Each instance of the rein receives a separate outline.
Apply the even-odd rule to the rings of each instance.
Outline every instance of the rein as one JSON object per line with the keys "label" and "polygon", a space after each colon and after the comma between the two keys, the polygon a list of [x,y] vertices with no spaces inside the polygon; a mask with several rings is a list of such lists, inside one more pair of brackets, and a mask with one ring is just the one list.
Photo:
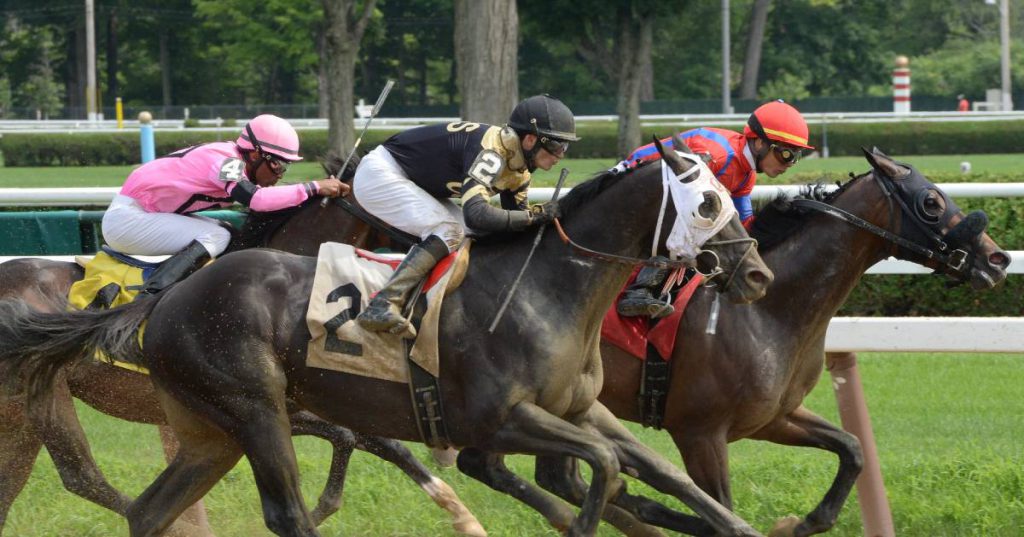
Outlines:
{"label": "rein", "polygon": [[558,218],[553,221],[562,241],[570,246],[578,253],[584,256],[596,258],[605,261],[636,266],[640,265],[660,268],[673,269],[689,267],[690,265],[681,260],[675,260],[650,258],[646,259],[601,252],[580,245],[572,240],[565,232]]}
{"label": "rein", "polygon": [[[888,230],[880,227],[846,211],[821,201],[806,199],[798,199],[789,202],[795,206],[810,209],[837,218],[854,226],[869,232],[898,247],[905,249],[929,259],[934,259],[958,272],[962,271],[967,258],[967,253],[959,249],[955,250],[948,254],[941,251],[947,249],[945,243],[930,230],[926,230],[930,238],[940,244],[939,250],[922,246]],[[893,192],[884,185],[884,181],[879,179],[880,187],[888,199],[891,207],[892,198],[895,197],[904,211],[908,211],[907,206],[899,196],[894,196]],[[920,227],[920,223],[915,218],[910,219]],[[889,220],[894,221],[893,210]]]}

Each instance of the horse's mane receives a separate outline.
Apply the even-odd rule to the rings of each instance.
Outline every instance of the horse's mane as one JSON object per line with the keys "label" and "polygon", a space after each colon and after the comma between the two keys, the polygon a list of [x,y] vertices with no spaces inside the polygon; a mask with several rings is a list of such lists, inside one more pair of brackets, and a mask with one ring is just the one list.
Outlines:
{"label": "horse's mane", "polygon": [[563,216],[570,214],[608,188],[626,177],[634,174],[645,166],[643,165],[621,172],[610,170],[598,172],[582,183],[572,188],[568,194],[559,200],[559,210]]}
{"label": "horse's mane", "polygon": [[802,186],[797,196],[791,197],[781,192],[776,198],[767,204],[756,213],[754,221],[749,233],[751,237],[758,241],[759,250],[762,254],[782,242],[803,226],[810,215],[816,214],[815,211],[804,208],[799,208],[790,203],[793,199],[809,199],[831,204],[840,195],[847,190],[855,180],[868,174],[854,177],[851,172],[851,179],[843,183],[837,183],[838,189],[829,192],[826,184],[821,180]]}
{"label": "horse's mane", "polygon": [[[261,212],[254,212],[250,211],[241,229],[235,233],[229,246],[229,251],[265,246],[269,238],[294,215],[312,203],[318,203],[323,199],[319,197],[313,197],[296,206],[275,211]],[[345,182],[350,182],[360,161],[360,155],[354,155],[343,171],[344,159],[333,153],[329,153],[321,162],[321,166],[326,176],[334,176]]]}
{"label": "horse's mane", "polygon": [[[593,199],[608,187],[616,183],[624,176],[630,174],[632,170],[620,174],[610,170],[598,172],[577,186],[572,187],[569,193],[559,199],[559,210],[563,218],[571,214],[589,201]],[[504,243],[525,236],[520,232],[510,232],[497,232],[474,234],[473,239],[476,244]]]}

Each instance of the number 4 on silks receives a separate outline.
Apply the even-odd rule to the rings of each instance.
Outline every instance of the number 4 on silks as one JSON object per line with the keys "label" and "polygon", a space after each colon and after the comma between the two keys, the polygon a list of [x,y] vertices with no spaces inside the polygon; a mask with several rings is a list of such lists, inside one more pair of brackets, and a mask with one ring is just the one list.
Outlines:
{"label": "number 4 on silks", "polygon": [[346,354],[354,356],[363,356],[363,348],[361,344],[355,342],[339,339],[336,330],[349,321],[354,319],[361,312],[361,293],[355,284],[349,283],[335,289],[328,294],[326,300],[328,304],[336,302],[343,298],[350,298],[350,306],[341,311],[341,312],[324,323],[324,327],[326,331],[325,351]]}

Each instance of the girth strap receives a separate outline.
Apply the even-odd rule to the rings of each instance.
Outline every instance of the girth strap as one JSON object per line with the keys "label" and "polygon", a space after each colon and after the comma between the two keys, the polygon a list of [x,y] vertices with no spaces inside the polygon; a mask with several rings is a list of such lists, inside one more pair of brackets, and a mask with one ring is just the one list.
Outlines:
{"label": "girth strap", "polygon": [[670,363],[663,358],[652,343],[648,341],[646,358],[643,362],[640,390],[637,396],[641,419],[640,423],[645,427],[651,427],[659,431],[663,423],[668,391],[670,386],[671,374]]}
{"label": "girth strap", "polygon": [[[425,444],[433,448],[448,448],[453,446],[445,424],[439,383],[439,379],[424,369],[412,359],[411,353],[416,340],[402,338],[409,376],[409,388],[418,431]],[[425,278],[415,289],[407,303],[406,310],[403,314],[409,319],[419,335],[423,316],[426,312],[426,297],[422,294]]]}

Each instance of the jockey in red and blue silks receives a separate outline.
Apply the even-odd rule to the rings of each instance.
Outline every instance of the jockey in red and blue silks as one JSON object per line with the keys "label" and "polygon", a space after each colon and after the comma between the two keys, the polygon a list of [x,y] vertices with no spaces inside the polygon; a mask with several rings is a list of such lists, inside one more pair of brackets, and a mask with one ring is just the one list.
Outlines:
{"label": "jockey in red and blue silks", "polygon": [[[742,133],[723,129],[704,127],[681,132],[679,136],[693,152],[707,157],[707,163],[718,179],[730,192],[742,222],[748,230],[754,219],[750,196],[756,182],[758,172],[773,177],[783,174],[798,161],[803,151],[814,149],[808,143],[808,126],[802,115],[792,106],[779,100],[761,105],[750,115]],[[624,316],[649,316],[656,319],[671,314],[674,309],[670,304],[654,295],[653,289],[660,289],[668,270],[646,266],[639,272],[618,303],[617,312]],[[614,168],[619,171],[634,167],[643,162],[661,159],[653,143],[638,148]],[[660,141],[666,147],[672,147],[672,138]]]}
{"label": "jockey in red and blue silks", "polygon": [[[747,142],[747,138],[738,132],[724,129],[702,127],[682,132],[678,135],[694,153],[708,156],[707,163],[719,181],[731,192],[734,203],[744,224],[752,220],[753,212],[750,197],[756,178],[754,159]],[[653,143],[637,148],[615,168],[623,170],[635,167],[642,163],[660,159],[660,155]],[[668,138],[660,142],[667,148],[672,148],[672,139]]]}

